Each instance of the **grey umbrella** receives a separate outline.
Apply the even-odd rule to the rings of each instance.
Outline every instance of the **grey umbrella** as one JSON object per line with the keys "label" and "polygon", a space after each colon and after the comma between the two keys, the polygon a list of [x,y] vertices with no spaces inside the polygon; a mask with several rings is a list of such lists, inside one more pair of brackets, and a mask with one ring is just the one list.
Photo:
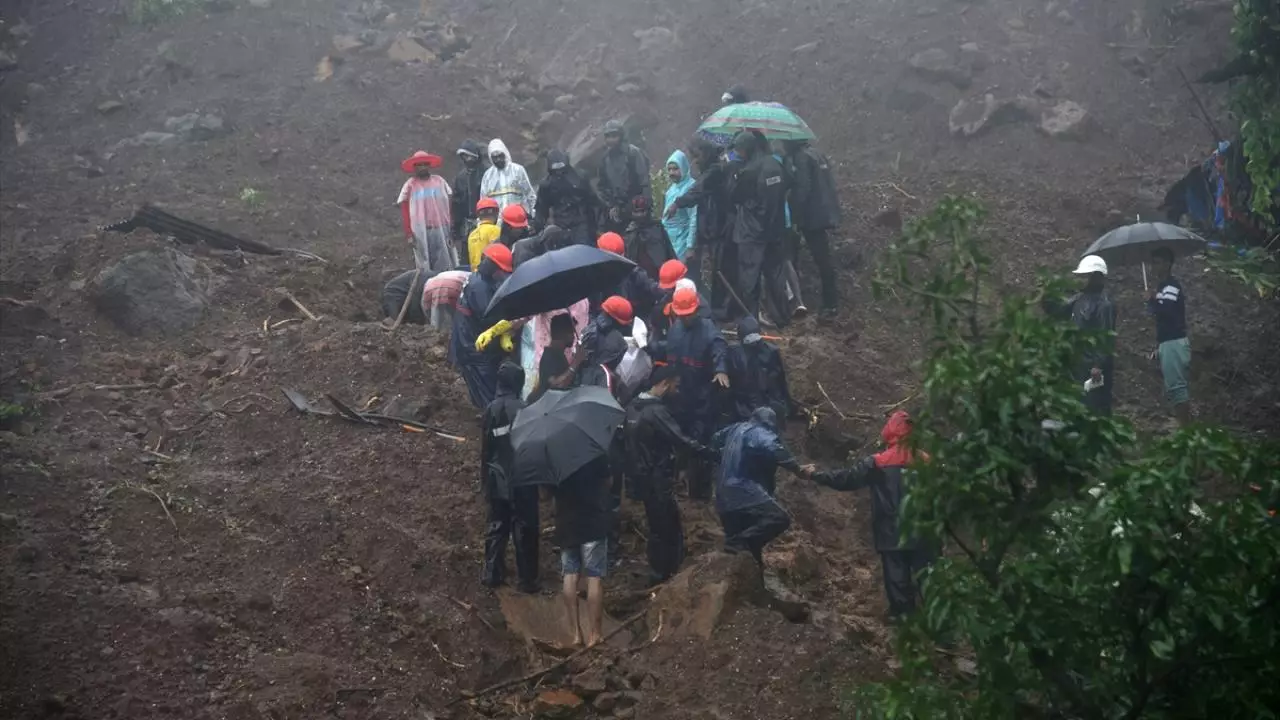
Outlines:
{"label": "grey umbrella", "polygon": [[1081,256],[1098,255],[1111,266],[1134,265],[1148,261],[1153,251],[1159,248],[1167,248],[1177,257],[1191,255],[1204,250],[1207,241],[1195,233],[1181,227],[1164,223],[1154,222],[1132,224],[1117,228],[1103,235],[1084,252]]}

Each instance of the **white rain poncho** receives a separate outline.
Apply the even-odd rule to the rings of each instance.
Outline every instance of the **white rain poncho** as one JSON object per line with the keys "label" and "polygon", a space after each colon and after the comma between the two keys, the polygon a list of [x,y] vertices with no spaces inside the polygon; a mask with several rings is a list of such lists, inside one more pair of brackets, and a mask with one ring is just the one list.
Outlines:
{"label": "white rain poncho", "polygon": [[492,164],[486,171],[481,182],[481,195],[495,200],[499,205],[500,210],[514,203],[522,204],[528,217],[534,218],[536,198],[536,191],[530,180],[524,167],[514,161],[507,147],[502,140],[495,138],[489,142],[488,151],[491,158],[496,152],[506,156],[507,162],[503,169]]}

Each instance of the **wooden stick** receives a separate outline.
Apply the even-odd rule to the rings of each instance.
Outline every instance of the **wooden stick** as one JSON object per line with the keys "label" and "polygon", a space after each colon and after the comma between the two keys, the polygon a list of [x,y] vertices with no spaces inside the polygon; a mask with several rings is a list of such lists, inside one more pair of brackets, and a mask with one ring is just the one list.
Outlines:
{"label": "wooden stick", "polygon": [[493,625],[481,615],[476,607],[465,602],[457,598],[450,596],[444,596],[449,600],[464,610],[473,614],[491,631],[496,631]]}
{"label": "wooden stick", "polygon": [[406,293],[406,297],[395,321],[388,331],[394,333],[402,323],[407,313],[407,309],[413,297],[412,290],[421,272],[421,268],[416,268],[409,286],[410,291]]}
{"label": "wooden stick", "polygon": [[724,285],[731,297],[739,306],[745,314],[750,314],[750,312],[745,304],[737,294],[731,284],[720,270],[716,270],[715,275]]}
{"label": "wooden stick", "polygon": [[887,184],[907,198],[913,200],[919,200],[916,196],[912,195],[895,183],[891,182]]}
{"label": "wooden stick", "polygon": [[847,416],[842,412],[822,386],[820,382],[818,382],[817,387],[828,402],[842,420],[848,420]]}
{"label": "wooden stick", "polygon": [[[774,341],[786,341],[790,339],[786,337],[766,335],[761,334],[760,337],[765,340]],[[722,330],[721,334],[737,336],[740,334],[735,330]]]}
{"label": "wooden stick", "polygon": [[309,319],[313,321],[318,321],[321,319],[313,313],[304,305],[290,292],[284,288],[277,288],[276,291],[289,301],[301,312]]}
{"label": "wooden stick", "polygon": [[463,700],[475,699],[509,687],[540,678],[545,675],[568,664],[580,656],[595,649],[604,647],[610,639],[628,627],[647,615],[648,609],[639,612],[629,618],[604,636],[597,644],[584,647],[546,668],[514,679],[495,684],[476,692],[464,692],[448,704],[452,705]]}
{"label": "wooden stick", "polygon": [[180,531],[173,516],[170,511],[164,499],[153,490],[149,488],[129,483],[117,486],[108,491],[104,497],[108,497],[117,490],[122,489],[126,489],[149,494],[155,498],[160,504],[166,516],[175,530],[175,534],[180,536]]}
{"label": "wooden stick", "polygon": [[918,390],[913,392],[901,400],[895,403],[887,405],[881,405],[882,408],[886,410],[891,410],[899,407],[906,403],[918,395],[919,391]]}

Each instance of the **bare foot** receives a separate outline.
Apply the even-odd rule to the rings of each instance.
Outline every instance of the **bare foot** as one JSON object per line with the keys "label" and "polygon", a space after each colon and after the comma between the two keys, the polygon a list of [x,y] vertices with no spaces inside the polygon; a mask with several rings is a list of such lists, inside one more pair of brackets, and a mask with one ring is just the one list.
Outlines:
{"label": "bare foot", "polygon": [[595,635],[590,638],[587,643],[588,647],[592,647],[600,643],[602,639],[599,635]]}
{"label": "bare foot", "polygon": [[575,634],[575,635],[572,641],[572,647],[579,647],[583,645],[583,640],[580,634]]}

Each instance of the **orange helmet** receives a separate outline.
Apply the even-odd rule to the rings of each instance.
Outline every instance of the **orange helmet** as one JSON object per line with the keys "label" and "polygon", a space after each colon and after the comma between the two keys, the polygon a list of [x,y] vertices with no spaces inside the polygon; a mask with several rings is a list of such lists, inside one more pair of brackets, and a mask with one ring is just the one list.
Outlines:
{"label": "orange helmet", "polygon": [[631,303],[626,299],[620,296],[614,296],[607,298],[602,304],[601,309],[612,318],[622,324],[627,324],[631,322],[633,318],[633,309]]}
{"label": "orange helmet", "polygon": [[483,255],[493,261],[499,268],[508,273],[512,272],[513,266],[512,254],[510,250],[507,246],[500,243],[492,243],[483,250]]}
{"label": "orange helmet", "polygon": [[615,232],[607,232],[598,237],[597,244],[598,248],[615,254],[622,255],[625,253],[625,244],[622,236]]}
{"label": "orange helmet", "polygon": [[660,267],[659,274],[659,287],[663,289],[669,289],[674,287],[678,281],[686,276],[687,272],[687,268],[683,262],[673,259],[667,261]]}
{"label": "orange helmet", "polygon": [[524,228],[528,227],[528,218],[525,209],[520,204],[512,204],[503,209],[501,216],[503,224],[515,228]]}
{"label": "orange helmet", "polygon": [[672,310],[675,315],[683,317],[691,315],[697,312],[699,305],[699,297],[697,291],[691,288],[680,288],[675,293],[671,305]]}
{"label": "orange helmet", "polygon": [[499,211],[499,206],[497,201],[489,197],[484,197],[477,202],[475,210],[478,213],[482,211],[488,210]]}

